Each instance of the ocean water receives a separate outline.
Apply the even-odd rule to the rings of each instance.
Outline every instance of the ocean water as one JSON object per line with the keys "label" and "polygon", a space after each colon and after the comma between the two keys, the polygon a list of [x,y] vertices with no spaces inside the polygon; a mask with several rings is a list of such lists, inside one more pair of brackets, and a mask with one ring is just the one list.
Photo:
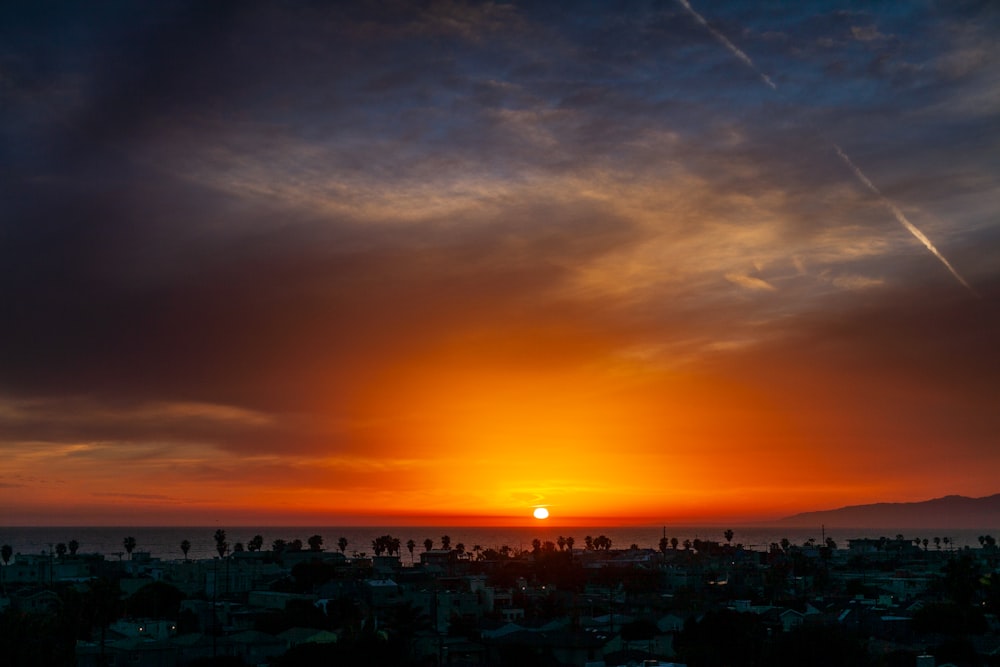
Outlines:
{"label": "ocean water", "polygon": [[[348,542],[345,553],[349,556],[359,553],[372,554],[372,541],[379,536],[388,534],[399,538],[403,545],[401,556],[404,565],[411,561],[405,545],[410,538],[417,544],[412,557],[418,561],[425,539],[433,540],[435,548],[441,548],[441,537],[448,534],[453,548],[461,542],[470,553],[477,544],[484,549],[504,546],[524,550],[530,549],[533,539],[556,542],[559,536],[574,537],[576,548],[584,548],[585,536],[605,535],[612,540],[612,548],[626,548],[633,544],[646,548],[658,548],[660,538],[665,534],[668,538],[712,540],[723,543],[725,526],[692,526],[559,527],[546,524],[521,527],[391,527],[385,526],[363,527],[224,527],[230,547],[237,542],[247,543],[254,535],[262,535],[266,551],[275,539],[300,539],[305,543],[310,536],[317,534],[323,538],[325,551],[337,550],[338,539],[344,537]],[[0,544],[10,544],[15,554],[38,554],[51,552],[57,544],[76,540],[80,544],[79,553],[103,553],[109,559],[124,551],[123,540],[128,536],[136,538],[136,551],[149,552],[153,557],[169,560],[183,558],[180,543],[187,539],[191,544],[189,559],[211,558],[216,555],[214,537],[217,527],[189,527],[0,527]],[[930,540],[929,549],[934,551],[933,537],[948,537],[952,543],[940,545],[942,550],[980,547],[978,537],[987,533],[1000,538],[998,529],[931,529],[904,531],[892,528],[881,529],[807,528],[733,526],[734,536],[732,543],[756,550],[766,550],[770,544],[787,538],[794,544],[802,544],[811,538],[821,543],[824,536],[834,539],[839,548],[846,548],[849,539],[903,536]]]}

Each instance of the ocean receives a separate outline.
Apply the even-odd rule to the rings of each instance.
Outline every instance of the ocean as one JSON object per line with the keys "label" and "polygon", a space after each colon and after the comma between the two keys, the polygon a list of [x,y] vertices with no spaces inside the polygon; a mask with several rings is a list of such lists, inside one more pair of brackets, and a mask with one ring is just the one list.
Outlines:
{"label": "ocean", "polygon": [[[322,536],[324,550],[335,550],[341,536],[347,540],[346,555],[372,554],[372,540],[386,534],[399,538],[404,546],[400,553],[404,565],[411,561],[405,545],[411,539],[417,544],[412,556],[418,560],[426,539],[433,539],[434,548],[441,548],[441,536],[448,535],[453,548],[461,542],[470,553],[476,544],[485,549],[507,546],[513,549],[530,549],[533,539],[556,542],[559,536],[574,537],[574,548],[584,548],[585,536],[607,536],[612,542],[612,548],[626,548],[633,544],[643,548],[657,548],[664,533],[669,538],[676,537],[682,545],[686,538],[725,542],[723,533],[728,526],[619,526],[593,528],[530,525],[523,527],[237,527],[211,526],[211,527],[0,527],[0,544],[9,544],[15,554],[42,554],[52,551],[56,544],[77,540],[80,553],[101,553],[110,559],[124,551],[123,541],[126,537],[135,537],[137,552],[149,552],[152,557],[169,560],[184,558],[179,545],[187,539],[191,545],[189,559],[211,558],[216,555],[214,533],[219,527],[225,529],[230,546],[241,541],[244,545],[256,534],[263,536],[265,551],[276,539],[301,539],[304,545],[312,534]],[[839,548],[846,548],[849,538],[894,538],[897,535],[930,540],[929,549],[935,550],[934,537],[949,538],[950,544],[941,544],[941,550],[980,547],[978,537],[988,533],[1000,538],[996,529],[941,529],[910,530],[886,529],[751,527],[732,526],[734,543],[758,551],[786,537],[792,544],[803,544],[812,537],[819,544],[825,536],[833,539]]]}

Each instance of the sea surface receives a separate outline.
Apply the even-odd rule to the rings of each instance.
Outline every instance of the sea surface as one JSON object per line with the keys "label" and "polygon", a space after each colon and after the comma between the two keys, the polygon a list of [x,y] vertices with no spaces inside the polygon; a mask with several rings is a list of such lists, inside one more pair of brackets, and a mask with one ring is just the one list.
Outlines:
{"label": "sea surface", "polygon": [[[340,537],[347,539],[346,555],[372,554],[372,540],[386,534],[399,538],[403,545],[400,555],[405,566],[412,558],[405,546],[410,538],[417,544],[412,557],[418,561],[426,539],[433,540],[434,548],[441,548],[441,536],[450,536],[452,548],[461,542],[470,553],[477,544],[484,549],[507,546],[515,550],[529,550],[534,539],[556,542],[559,536],[573,537],[577,549],[584,548],[585,536],[605,535],[612,540],[612,548],[626,548],[634,544],[644,548],[658,548],[660,538],[695,539],[725,542],[723,534],[727,526],[687,526],[681,527],[639,526],[583,528],[533,525],[525,527],[355,527],[224,527],[230,547],[239,541],[245,544],[256,535],[262,535],[266,551],[275,539],[307,541],[311,535],[321,535],[325,551],[337,550]],[[0,527],[0,544],[10,544],[15,554],[39,554],[52,552],[56,544],[77,540],[80,553],[101,553],[112,559],[124,551],[123,542],[126,537],[135,537],[137,552],[149,552],[152,557],[168,560],[183,559],[180,543],[187,539],[191,544],[189,559],[211,558],[216,555],[214,536],[217,527]],[[734,536],[732,542],[754,550],[766,550],[771,543],[779,543],[786,537],[793,544],[802,544],[811,538],[820,544],[825,537],[832,538],[839,548],[846,548],[849,539],[903,536],[930,540],[929,549],[935,550],[934,537],[948,538],[951,544],[941,544],[940,550],[979,548],[978,536],[988,534],[1000,537],[998,529],[931,529],[904,531],[892,528],[880,529],[745,527],[733,526]]]}

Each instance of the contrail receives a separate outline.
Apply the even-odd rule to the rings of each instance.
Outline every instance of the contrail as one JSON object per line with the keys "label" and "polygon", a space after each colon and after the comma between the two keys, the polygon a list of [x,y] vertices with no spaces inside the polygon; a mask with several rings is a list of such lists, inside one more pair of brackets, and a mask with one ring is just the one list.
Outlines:
{"label": "contrail", "polygon": [[692,7],[687,0],[679,0],[677,1],[703,26],[734,55],[757,73],[765,84],[769,86],[772,90],[777,90],[776,84],[765,74],[757,68],[747,54],[737,47],[721,33],[715,29],[696,11]]}
{"label": "contrail", "polygon": [[832,144],[839,156],[865,186],[878,197],[882,204],[892,213],[896,220],[926,247],[932,253],[937,257],[954,277],[970,292],[978,296],[972,288],[950,263],[937,249],[925,234],[906,218],[905,214],[890,200],[886,197],[882,193],[838,145]]}
{"label": "contrail", "polygon": [[[852,171],[860,182],[878,197],[881,202],[893,215],[899,223],[927,248],[934,256],[938,258],[959,283],[975,296],[979,296],[976,292],[937,249],[928,238],[914,224],[909,221],[901,210],[884,195],[838,145],[832,144],[838,155]],[[734,55],[759,75],[763,82],[773,90],[777,91],[777,87],[770,78],[756,67],[748,55],[738,48],[722,34],[711,26],[702,16],[693,9],[688,0],[678,0],[679,4],[684,8],[703,26]]]}

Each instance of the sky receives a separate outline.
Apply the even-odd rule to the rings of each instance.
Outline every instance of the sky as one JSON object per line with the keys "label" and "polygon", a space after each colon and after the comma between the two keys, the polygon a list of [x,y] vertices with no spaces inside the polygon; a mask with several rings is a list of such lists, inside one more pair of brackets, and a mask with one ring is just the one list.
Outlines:
{"label": "sky", "polygon": [[2,3],[0,26],[0,525],[527,525],[536,506],[565,526],[756,521],[845,505],[1000,492],[1000,220],[1000,7],[989,1],[898,2],[429,2]]}

